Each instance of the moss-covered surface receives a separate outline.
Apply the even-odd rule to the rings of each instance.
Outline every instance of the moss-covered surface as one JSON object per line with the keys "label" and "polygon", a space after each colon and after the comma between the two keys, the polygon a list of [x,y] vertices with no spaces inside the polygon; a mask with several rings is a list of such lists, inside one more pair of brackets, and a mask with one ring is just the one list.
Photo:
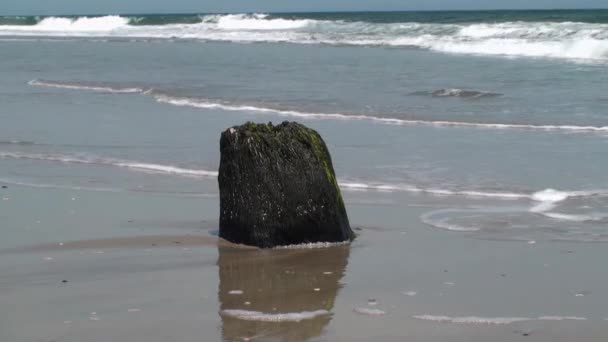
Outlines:
{"label": "moss-covered surface", "polygon": [[220,142],[221,156],[219,180],[220,192],[220,236],[234,242],[264,247],[299,243],[324,241],[333,242],[354,239],[328,149],[318,132],[298,123],[284,122],[280,125],[248,123],[230,128],[223,133]]}

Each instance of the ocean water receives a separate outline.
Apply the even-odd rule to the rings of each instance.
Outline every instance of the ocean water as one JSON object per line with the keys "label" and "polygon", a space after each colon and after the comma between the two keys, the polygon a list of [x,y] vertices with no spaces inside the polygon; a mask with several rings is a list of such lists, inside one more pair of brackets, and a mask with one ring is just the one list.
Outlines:
{"label": "ocean water", "polygon": [[606,92],[608,49],[606,11],[559,12],[385,13],[269,15],[251,14],[182,16],[37,18],[6,18],[0,27],[2,60],[0,150],[3,182],[43,187],[71,187],[94,191],[144,191],[191,196],[217,194],[218,135],[224,128],[247,121],[298,120],[319,130],[329,143],[344,191],[366,192],[371,201],[405,193],[409,200],[448,199],[450,204],[421,218],[428,226],[448,230],[489,232],[510,237],[540,234],[545,239],[605,240],[607,184],[603,168],[608,125]]}
{"label": "ocean water", "polygon": [[[140,214],[146,211],[135,199],[178,204],[179,208],[155,204],[154,218],[179,216],[200,205],[200,219],[216,222],[218,196],[217,179],[220,131],[240,123],[294,120],[318,130],[328,144],[353,225],[367,231],[421,226],[447,249],[429,260],[434,265],[447,255],[452,241],[462,247],[474,240],[478,257],[461,257],[474,266],[495,248],[505,261],[514,253],[526,256],[511,244],[561,246],[569,244],[608,241],[608,181],[606,177],[608,130],[608,10],[585,11],[261,14],[40,17],[1,17],[0,26],[0,184],[50,196],[56,191],[89,200],[98,208],[110,208],[126,220],[131,210]],[[554,314],[602,320],[601,299],[586,306],[559,305],[556,282],[573,290],[598,289],[606,282],[567,263],[568,271],[590,281],[583,286],[547,276],[537,283],[538,296],[519,312],[508,302],[500,309],[448,313],[436,304],[437,316],[417,311],[417,320],[430,322],[500,324],[527,321],[555,321]],[[0,248],[126,234],[122,227],[58,227],[56,233],[34,234],[15,225],[0,243]],[[14,197],[1,192],[0,217],[15,222],[46,213],[44,203],[11,207]],[[302,316],[227,309],[223,314],[228,319],[299,320]],[[380,241],[387,244],[387,257],[414,256],[401,250],[396,240]],[[481,275],[464,298],[473,298],[483,292]],[[326,317],[327,311],[308,308],[303,315]],[[366,308],[354,312],[375,313],[390,311],[385,308]],[[338,305],[338,318],[353,312]],[[134,208],[113,205],[128,198]],[[538,271],[527,265],[524,273],[531,277]],[[544,299],[542,287],[549,285],[551,296]],[[363,238],[363,249],[378,247]],[[478,317],[492,311],[498,319]],[[105,219],[87,208],[99,223]],[[398,275],[379,274],[388,279]]]}

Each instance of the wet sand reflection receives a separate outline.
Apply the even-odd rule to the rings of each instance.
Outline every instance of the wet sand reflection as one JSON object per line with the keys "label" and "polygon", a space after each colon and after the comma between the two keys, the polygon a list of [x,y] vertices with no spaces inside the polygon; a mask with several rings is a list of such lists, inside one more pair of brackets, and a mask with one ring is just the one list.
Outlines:
{"label": "wet sand reflection", "polygon": [[270,250],[240,249],[219,245],[218,251],[220,316],[222,320],[222,333],[225,341],[242,341],[246,338],[254,340],[300,341],[320,336],[331,320],[331,313],[348,261],[350,246],[346,245],[327,248],[303,249],[276,249]]}

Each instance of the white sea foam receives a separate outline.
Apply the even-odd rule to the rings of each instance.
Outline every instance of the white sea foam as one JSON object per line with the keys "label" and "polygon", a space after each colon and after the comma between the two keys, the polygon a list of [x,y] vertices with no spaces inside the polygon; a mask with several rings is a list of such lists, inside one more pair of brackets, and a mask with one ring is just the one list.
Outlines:
{"label": "white sea foam", "polygon": [[458,224],[449,223],[450,219],[449,217],[438,219],[432,217],[439,212],[448,212],[453,210],[448,209],[448,210],[433,211],[422,215],[420,217],[421,222],[433,227],[450,231],[459,232],[476,232],[480,230],[480,228],[476,227],[458,225]]}
{"label": "white sea foam", "polygon": [[68,18],[55,17],[45,18],[35,25],[0,25],[0,36],[84,37],[182,39],[192,39],[243,42],[285,42],[305,44],[322,44],[413,47],[450,53],[561,58],[592,61],[608,61],[608,25],[595,23],[555,22],[522,22],[449,24],[404,22],[398,23],[382,23],[283,18],[261,14],[204,15],[199,23],[155,25],[129,25],[129,19],[119,16]]}
{"label": "white sea foam", "polygon": [[170,174],[183,176],[204,177],[217,177],[218,172],[214,171],[182,168],[170,165],[153,164],[149,163],[143,163],[96,157],[92,156],[77,156],[57,154],[40,154],[11,152],[0,152],[0,158],[22,159],[29,160],[35,160],[56,162],[76,164],[87,164],[111,166],[126,168],[131,170],[151,173]]}
{"label": "white sea foam", "polygon": [[[216,22],[217,28],[227,30],[286,30],[303,28],[315,22],[315,21],[306,19],[296,20],[277,18],[268,18],[268,15],[262,14],[254,14],[250,15],[238,14],[233,14],[231,15],[221,15],[216,17]],[[213,22],[214,20],[207,18],[205,22]]]}
{"label": "white sea foam", "polygon": [[146,90],[136,87],[114,87],[99,85],[82,83],[68,82],[49,81],[39,80],[32,80],[27,84],[34,86],[68,89],[79,90],[85,90],[98,92],[113,93],[142,93]]}
{"label": "white sea foam", "polygon": [[420,320],[435,321],[433,322],[447,323],[476,324],[504,325],[519,322],[530,321],[530,318],[520,317],[498,317],[494,318],[484,317],[471,316],[459,317],[439,316],[433,315],[418,315],[413,317]]}
{"label": "white sea foam", "polygon": [[575,222],[592,222],[603,221],[608,219],[608,213],[594,213],[585,215],[569,214],[550,212],[543,212],[542,214],[547,217],[559,220]]}
{"label": "white sea foam", "polygon": [[400,192],[405,192],[422,193],[441,196],[460,196],[486,198],[515,199],[530,198],[530,195],[521,193],[501,192],[490,192],[467,190],[454,190],[435,188],[421,188],[413,185],[403,184],[389,184],[373,183],[347,182],[341,181],[339,184],[341,188],[345,190],[362,191]]}
{"label": "white sea foam", "polygon": [[509,129],[574,132],[608,132],[608,126],[588,126],[566,125],[542,125],[520,124],[484,123],[432,120],[423,120],[391,118],[375,116],[355,114],[333,113],[317,113],[278,109],[248,105],[242,105],[226,104],[203,99],[179,97],[175,97],[163,95],[158,95],[154,98],[160,103],[164,103],[179,106],[184,106],[205,109],[213,109],[226,111],[247,112],[295,117],[303,119],[321,119],[342,120],[365,121],[382,124],[402,126],[408,126],[417,125],[422,126],[445,127],[477,128],[490,129]]}
{"label": "white sea foam", "polygon": [[541,316],[537,318],[521,317],[494,317],[496,318],[472,316],[455,317],[436,315],[417,315],[413,316],[415,319],[431,321],[443,323],[466,324],[475,324],[498,325],[506,325],[520,322],[537,321],[562,321],[567,320],[582,321],[587,319],[583,317],[569,316]]}
{"label": "white sea foam", "polygon": [[[549,216],[545,213],[552,210],[561,202],[574,197],[584,197],[603,196],[608,195],[608,190],[582,191],[560,191],[553,189],[547,189],[533,193],[530,197],[533,200],[539,202],[530,209],[530,212],[539,213]],[[549,214],[555,217],[560,216],[560,214]],[[565,219],[568,215],[561,215],[561,218]]]}
{"label": "white sea foam", "polygon": [[537,318],[538,320],[545,321],[562,321],[566,320],[583,321],[587,320],[588,319],[584,317],[570,316],[542,316]]}
{"label": "white sea foam", "polygon": [[54,33],[59,35],[63,33],[76,32],[84,34],[88,33],[103,32],[110,32],[119,28],[128,26],[128,19],[118,16],[106,16],[102,17],[83,17],[77,18],[51,17],[45,18],[33,26],[22,25],[16,26],[0,26],[0,32],[9,31],[20,32],[24,34],[33,33]]}
{"label": "white sea foam", "polygon": [[546,189],[535,193],[531,196],[533,200],[543,202],[559,202],[564,200],[571,196],[569,193],[552,189]]}
{"label": "white sea foam", "polygon": [[325,310],[307,311],[287,313],[265,313],[256,311],[240,310],[222,310],[220,313],[221,315],[249,321],[272,322],[299,322],[305,320],[313,319],[320,316],[329,315],[329,311]]}
{"label": "white sea foam", "polygon": [[[608,196],[608,190],[601,189],[595,190],[569,191],[560,191],[548,189],[530,194],[524,193],[471,190],[455,190],[436,188],[423,188],[414,185],[404,184],[368,183],[347,181],[338,181],[342,190],[393,192],[407,192],[443,196],[458,196],[474,198],[493,198],[505,200],[515,200],[528,199],[537,202],[529,211],[539,213],[554,218],[575,221],[587,221],[591,220],[598,221],[607,218],[608,214],[599,213],[586,216],[582,216],[554,213],[548,213],[560,202],[573,197],[585,197]],[[218,171],[184,168],[179,166],[123,160],[86,155],[75,155],[13,152],[0,151],[0,158],[46,161],[71,164],[98,165],[124,168],[132,171],[188,177],[205,178],[214,178],[218,176]],[[427,216],[423,216],[422,221],[440,228],[456,231],[478,231],[478,228],[467,227],[451,224],[444,220],[438,221]],[[285,246],[280,248],[325,248],[334,246],[336,244],[321,242],[290,246]]]}
{"label": "white sea foam", "polygon": [[191,169],[182,168],[174,166],[169,165],[151,164],[144,163],[124,162],[115,162],[111,165],[128,168],[134,170],[146,171],[154,173],[174,174],[179,175],[189,176],[206,177],[217,177],[219,172],[214,171]]}

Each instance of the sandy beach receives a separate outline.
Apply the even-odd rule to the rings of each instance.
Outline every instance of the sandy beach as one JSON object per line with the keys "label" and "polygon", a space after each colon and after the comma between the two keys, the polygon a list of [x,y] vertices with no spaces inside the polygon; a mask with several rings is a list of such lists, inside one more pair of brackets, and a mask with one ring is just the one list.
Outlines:
{"label": "sandy beach", "polygon": [[[583,267],[602,255],[603,244],[494,241],[449,234],[410,222],[403,224],[400,218],[404,212],[416,217],[436,201],[429,197],[427,208],[361,204],[361,194],[346,192],[347,203],[359,237],[350,245],[315,248],[306,247],[266,250],[239,247],[219,240],[213,223],[200,221],[200,204],[186,206],[183,198],[115,195],[95,217],[86,209],[106,194],[81,191],[73,202],[74,192],[12,186],[5,190],[1,215],[9,226],[23,234],[19,246],[0,250],[0,317],[2,337],[8,341],[96,341],[119,340],[139,341],[262,340],[319,340],[396,341],[406,339],[429,341],[448,339],[452,341],[570,341],[575,338],[587,341],[601,341],[604,335],[606,274]],[[180,216],[173,221],[160,214],[156,223],[151,213],[158,207],[181,207]],[[20,216],[10,214],[44,204],[47,210]],[[49,242],[28,245],[28,238],[43,234]],[[70,240],[75,228],[94,239]],[[125,205],[132,201],[139,201],[139,211]],[[212,213],[216,202],[210,199],[207,205]],[[371,226],[382,216],[382,227]],[[68,211],[73,215],[56,215]]]}

